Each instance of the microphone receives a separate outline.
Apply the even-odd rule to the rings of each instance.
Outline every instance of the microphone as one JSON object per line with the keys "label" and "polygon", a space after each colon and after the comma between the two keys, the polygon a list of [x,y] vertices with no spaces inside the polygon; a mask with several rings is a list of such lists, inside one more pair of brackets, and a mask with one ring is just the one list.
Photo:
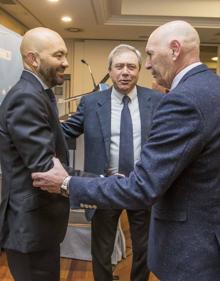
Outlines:
{"label": "microphone", "polygon": [[92,73],[90,65],[83,59],[81,59],[81,61],[82,63],[87,65],[89,69],[90,74],[93,82],[94,88],[94,90],[93,91],[97,89],[97,85],[96,85],[94,77]]}

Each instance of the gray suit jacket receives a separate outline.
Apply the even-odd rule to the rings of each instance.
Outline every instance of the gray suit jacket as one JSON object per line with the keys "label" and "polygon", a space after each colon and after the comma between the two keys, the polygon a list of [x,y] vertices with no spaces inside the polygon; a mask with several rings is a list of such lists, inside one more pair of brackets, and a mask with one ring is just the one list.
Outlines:
{"label": "gray suit jacket", "polygon": [[32,184],[31,173],[37,171],[45,171],[53,167],[52,157],[56,155],[64,164],[68,164],[68,153],[66,149],[65,140],[59,122],[58,117],[55,113],[48,97],[39,81],[29,72],[24,71],[19,81],[8,93],[0,107],[0,153],[3,183],[2,181],[2,202],[0,206],[0,247],[16,250],[26,253],[50,248],[58,245],[63,240],[66,230],[68,220],[69,208],[69,203],[67,199],[59,195],[49,193],[33,188]]}
{"label": "gray suit jacket", "polygon": [[220,78],[211,71],[204,65],[200,65],[189,71],[182,79],[176,88],[163,98],[153,119],[153,125],[147,141],[143,148],[140,160],[128,178],[122,178],[115,176],[104,179],[100,178],[94,179],[73,177],[70,182],[71,203],[76,205],[81,203],[88,204],[94,204],[101,208],[127,208],[138,209],[153,205],[151,219],[149,249],[149,268],[163,281],[215,281],[220,280],[220,138],[219,112],[220,104]]}

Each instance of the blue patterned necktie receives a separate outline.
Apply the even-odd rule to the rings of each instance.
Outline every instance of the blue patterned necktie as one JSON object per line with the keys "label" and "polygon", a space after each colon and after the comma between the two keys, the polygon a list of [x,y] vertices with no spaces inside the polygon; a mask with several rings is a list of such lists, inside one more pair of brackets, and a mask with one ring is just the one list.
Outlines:
{"label": "blue patterned necktie", "polygon": [[129,175],[129,173],[133,170],[134,166],[134,159],[133,138],[133,128],[131,116],[128,104],[130,102],[130,98],[126,95],[123,97],[123,101],[124,105],[121,114],[120,136],[119,159],[119,165],[118,169],[119,173],[121,173],[127,176]]}
{"label": "blue patterned necktie", "polygon": [[51,102],[52,106],[53,109],[57,116],[58,114],[59,116],[58,111],[57,104],[55,96],[53,92],[50,88],[49,88],[45,90]]}

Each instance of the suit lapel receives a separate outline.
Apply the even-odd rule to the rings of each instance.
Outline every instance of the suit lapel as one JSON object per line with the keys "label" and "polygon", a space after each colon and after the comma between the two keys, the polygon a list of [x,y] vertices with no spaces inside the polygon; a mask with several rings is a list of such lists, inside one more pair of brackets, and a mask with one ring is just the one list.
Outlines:
{"label": "suit lapel", "polygon": [[65,139],[60,123],[58,113],[58,111],[52,107],[56,106],[51,102],[51,101],[46,91],[44,90],[42,93],[44,97],[46,97],[48,103],[51,111],[52,118],[50,118],[50,122],[51,122],[53,128],[54,128],[53,132],[55,136],[55,143],[56,157],[57,157],[64,163],[68,165],[69,163],[69,153],[68,146]]}
{"label": "suit lapel", "polygon": [[69,155],[68,146],[65,139],[60,123],[58,113],[54,108],[55,105],[52,103],[49,97],[47,92],[44,90],[39,94],[41,94],[43,99],[46,99],[46,103],[47,103],[50,109],[50,113],[51,115],[49,119],[51,126],[53,129],[54,138],[55,144],[56,157],[58,157],[61,161],[63,163],[68,165],[69,163]]}
{"label": "suit lapel", "polygon": [[112,89],[111,88],[107,90],[100,93],[100,98],[97,104],[97,108],[96,110],[97,114],[100,124],[101,130],[103,137],[105,148],[107,159],[109,160],[110,147],[111,135],[111,93]]}
{"label": "suit lapel", "polygon": [[53,130],[55,145],[56,156],[64,163],[67,164],[69,160],[68,149],[60,124],[59,117],[56,112],[55,112],[48,95],[40,82],[33,74],[28,72],[29,71],[23,71],[22,74],[21,78],[27,80],[32,83],[37,91],[37,94],[41,95],[43,97],[41,97],[49,107],[51,115],[49,117],[49,121]]}
{"label": "suit lapel", "polygon": [[144,92],[137,86],[137,91],[139,107],[141,124],[141,147],[145,143],[147,136],[149,129],[150,131],[151,121],[152,110],[151,101],[151,96]]}

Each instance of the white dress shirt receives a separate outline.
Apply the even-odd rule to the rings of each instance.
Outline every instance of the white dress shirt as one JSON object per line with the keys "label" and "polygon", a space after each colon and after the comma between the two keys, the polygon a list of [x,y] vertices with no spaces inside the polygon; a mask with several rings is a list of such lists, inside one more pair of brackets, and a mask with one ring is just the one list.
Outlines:
{"label": "white dress shirt", "polygon": [[195,67],[203,63],[199,62],[196,62],[198,63],[194,63],[188,66],[179,72],[175,77],[172,83],[170,90],[173,90],[178,84],[185,74]]}

